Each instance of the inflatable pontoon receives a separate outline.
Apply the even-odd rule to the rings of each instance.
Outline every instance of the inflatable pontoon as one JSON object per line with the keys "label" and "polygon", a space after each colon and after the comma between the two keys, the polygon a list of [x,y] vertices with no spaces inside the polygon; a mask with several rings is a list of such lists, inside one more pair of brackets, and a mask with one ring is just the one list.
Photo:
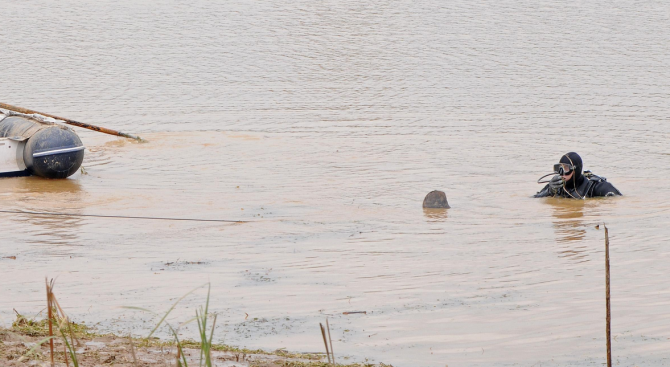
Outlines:
{"label": "inflatable pontoon", "polygon": [[35,175],[47,178],[65,178],[75,173],[80,167],[83,161],[85,148],[77,134],[72,130],[65,126],[47,121],[35,119],[29,116],[7,115],[0,113],[0,177],[10,177]]}

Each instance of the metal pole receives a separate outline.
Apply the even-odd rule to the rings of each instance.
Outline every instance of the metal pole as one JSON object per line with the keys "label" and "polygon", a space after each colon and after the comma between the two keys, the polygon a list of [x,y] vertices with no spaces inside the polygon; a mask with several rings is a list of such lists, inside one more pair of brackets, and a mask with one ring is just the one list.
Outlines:
{"label": "metal pole", "polygon": [[610,272],[609,249],[609,245],[608,228],[604,225],[605,231],[605,257],[606,279],[606,327],[607,349],[607,367],[612,367],[611,354],[611,323],[610,300]]}

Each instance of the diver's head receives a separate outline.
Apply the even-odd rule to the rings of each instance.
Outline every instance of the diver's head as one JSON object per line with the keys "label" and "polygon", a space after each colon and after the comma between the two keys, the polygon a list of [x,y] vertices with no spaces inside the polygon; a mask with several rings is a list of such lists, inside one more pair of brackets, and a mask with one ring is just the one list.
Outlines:
{"label": "diver's head", "polygon": [[566,187],[569,188],[575,187],[577,183],[581,181],[583,165],[581,157],[577,153],[573,152],[570,152],[563,155],[560,160],[560,163],[555,165],[555,171],[562,176],[566,183]]}

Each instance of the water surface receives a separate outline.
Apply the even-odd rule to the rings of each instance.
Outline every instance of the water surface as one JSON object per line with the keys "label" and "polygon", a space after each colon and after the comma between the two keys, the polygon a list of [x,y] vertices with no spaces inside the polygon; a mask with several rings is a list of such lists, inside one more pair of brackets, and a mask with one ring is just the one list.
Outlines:
{"label": "water surface", "polygon": [[[0,325],[10,325],[16,310],[32,315],[44,308],[44,276],[57,277],[56,295],[73,319],[98,324],[101,330],[144,335],[152,325],[148,316],[118,308],[125,305],[165,311],[179,296],[208,281],[212,284],[212,309],[220,315],[216,340],[251,348],[322,351],[318,323],[330,317],[336,356],[408,366],[600,366],[604,361],[604,232],[594,227],[605,222],[611,230],[613,348],[615,364],[669,366],[670,298],[667,267],[670,208],[668,178],[670,9],[665,2],[440,1],[190,1],[32,2],[5,0],[0,37],[0,101],[138,134],[151,142],[143,145],[78,129],[87,149],[82,172],[60,182],[31,177],[0,180],[0,207],[5,210],[91,214],[246,220],[243,224],[155,221],[1,214],[5,227],[0,244]],[[626,196],[604,200],[577,201],[530,198],[540,188],[535,182],[568,150],[581,153],[586,168],[609,178]],[[446,192],[452,208],[446,212],[422,210],[423,196],[435,188]],[[202,289],[178,307],[172,322],[185,321],[206,296]],[[342,315],[346,311],[368,311],[364,314]]]}

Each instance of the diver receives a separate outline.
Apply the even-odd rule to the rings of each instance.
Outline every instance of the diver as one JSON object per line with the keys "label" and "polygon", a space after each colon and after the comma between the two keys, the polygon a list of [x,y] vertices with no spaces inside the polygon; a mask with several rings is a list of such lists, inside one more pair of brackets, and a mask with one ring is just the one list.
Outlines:
{"label": "diver", "polygon": [[[587,170],[582,173],[583,165],[581,157],[576,152],[570,152],[562,156],[559,163],[554,165],[554,173],[542,177],[548,176],[554,174],[552,178],[548,183],[541,191],[534,195],[535,198],[546,197],[559,197],[581,199],[596,197],[621,196],[622,194],[611,183],[607,182],[606,178],[596,175]],[[548,181],[541,182],[538,180],[540,184]]]}

